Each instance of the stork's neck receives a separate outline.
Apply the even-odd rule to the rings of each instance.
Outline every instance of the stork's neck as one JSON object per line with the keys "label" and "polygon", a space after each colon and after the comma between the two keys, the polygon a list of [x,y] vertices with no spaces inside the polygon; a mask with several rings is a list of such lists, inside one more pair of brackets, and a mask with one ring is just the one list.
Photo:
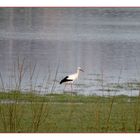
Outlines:
{"label": "stork's neck", "polygon": [[80,71],[81,70],[77,69],[77,75],[79,75]]}

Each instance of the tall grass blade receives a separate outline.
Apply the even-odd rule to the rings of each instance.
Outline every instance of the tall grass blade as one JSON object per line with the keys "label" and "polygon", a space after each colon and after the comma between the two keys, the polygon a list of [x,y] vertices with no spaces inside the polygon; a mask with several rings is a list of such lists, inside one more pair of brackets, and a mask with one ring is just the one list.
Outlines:
{"label": "tall grass blade", "polygon": [[56,69],[54,81],[51,89],[51,93],[53,93],[55,88],[55,84],[57,80],[56,81],[59,68],[59,64],[60,64],[59,62]]}
{"label": "tall grass blade", "polygon": [[0,73],[0,78],[2,86],[2,90],[5,91],[5,88],[2,76],[1,71]]}
{"label": "tall grass blade", "polygon": [[[111,116],[113,106],[113,102],[114,103],[117,91],[115,91],[114,96],[112,98],[109,111],[107,120],[106,125],[106,131],[108,131],[110,118]],[[120,71],[117,84],[119,85],[122,73],[122,69],[121,67]]]}

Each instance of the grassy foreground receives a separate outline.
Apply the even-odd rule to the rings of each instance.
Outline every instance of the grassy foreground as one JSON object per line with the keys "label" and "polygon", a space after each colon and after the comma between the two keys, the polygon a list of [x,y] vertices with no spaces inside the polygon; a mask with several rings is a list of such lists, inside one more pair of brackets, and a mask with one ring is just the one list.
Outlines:
{"label": "grassy foreground", "polygon": [[65,94],[51,94],[42,96],[31,93],[24,94],[17,91],[8,93],[2,92],[0,94],[0,132],[140,132],[140,97],[116,96],[103,97],[97,96],[81,96],[83,95],[73,96]]}

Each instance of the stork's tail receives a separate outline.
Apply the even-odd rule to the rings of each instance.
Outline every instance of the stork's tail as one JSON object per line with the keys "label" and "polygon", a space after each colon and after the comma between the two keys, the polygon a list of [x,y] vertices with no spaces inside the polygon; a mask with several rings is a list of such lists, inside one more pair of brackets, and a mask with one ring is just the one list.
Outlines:
{"label": "stork's tail", "polygon": [[61,83],[59,84],[63,84],[62,83],[67,81],[68,76],[67,76],[59,82]]}
{"label": "stork's tail", "polygon": [[65,77],[65,78],[60,81],[60,85],[61,84],[65,82],[72,81],[74,80],[68,79],[68,76]]}

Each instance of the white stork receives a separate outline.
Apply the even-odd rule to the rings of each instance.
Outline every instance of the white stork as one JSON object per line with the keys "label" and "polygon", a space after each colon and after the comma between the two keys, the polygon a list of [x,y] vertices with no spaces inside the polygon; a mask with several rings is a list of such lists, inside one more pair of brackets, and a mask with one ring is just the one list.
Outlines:
{"label": "white stork", "polygon": [[72,85],[75,80],[78,79],[78,78],[80,71],[84,72],[79,66],[77,69],[77,72],[73,74],[67,76],[59,82],[61,83],[59,84],[66,83],[64,88],[64,90],[67,84],[71,84],[71,92],[72,90]]}

